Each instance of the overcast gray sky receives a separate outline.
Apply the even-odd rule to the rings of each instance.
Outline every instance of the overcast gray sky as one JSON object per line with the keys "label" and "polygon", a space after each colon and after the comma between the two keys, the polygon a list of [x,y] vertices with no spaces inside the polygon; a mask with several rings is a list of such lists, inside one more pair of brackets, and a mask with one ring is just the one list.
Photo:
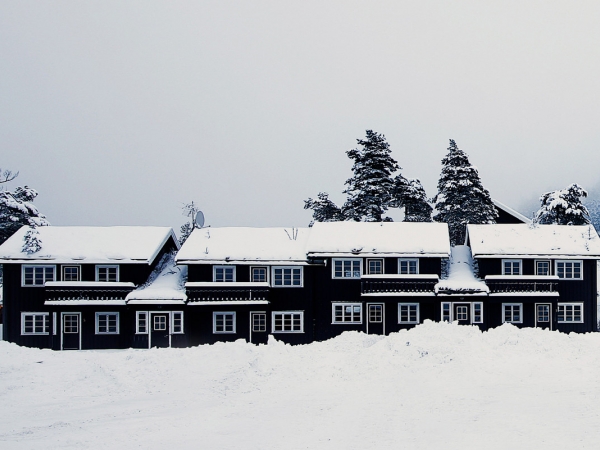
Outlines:
{"label": "overcast gray sky", "polygon": [[404,176],[421,179],[429,196],[434,196],[449,137],[467,152],[494,198],[521,210],[544,191],[577,182],[589,188],[597,184],[600,164],[600,1],[404,1],[306,0],[200,1],[2,1],[0,8],[0,167],[21,171],[18,181],[40,191],[36,203],[54,225],[97,225],[136,224],[181,226],[181,203],[192,200],[199,204],[211,226],[306,226],[312,215],[303,209],[303,200],[326,190],[336,202],[343,203],[343,183],[350,175],[351,161],[344,155],[369,128],[385,134]]}

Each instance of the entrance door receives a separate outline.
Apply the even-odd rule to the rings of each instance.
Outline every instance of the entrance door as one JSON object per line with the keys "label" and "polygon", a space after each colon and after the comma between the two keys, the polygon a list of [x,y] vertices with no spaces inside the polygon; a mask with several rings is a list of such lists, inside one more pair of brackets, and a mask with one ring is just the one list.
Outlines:
{"label": "entrance door", "polygon": [[266,312],[250,312],[250,342],[256,344],[266,344],[268,340],[267,325],[267,317]]}
{"label": "entrance door", "polygon": [[367,334],[376,334],[385,335],[384,308],[384,303],[367,303]]}
{"label": "entrance door", "polygon": [[470,304],[455,303],[453,306],[454,318],[455,321],[458,321],[458,324],[467,325],[471,323],[470,312]]}
{"label": "entrance door", "polygon": [[171,346],[169,336],[170,326],[169,322],[170,314],[167,312],[163,313],[150,313],[150,328],[151,326],[150,335],[150,347],[157,347],[163,348]]}
{"label": "entrance door", "polygon": [[81,350],[81,313],[61,313],[61,350]]}
{"label": "entrance door", "polygon": [[551,304],[536,304],[536,327],[547,329],[551,329],[552,317],[552,311]]}

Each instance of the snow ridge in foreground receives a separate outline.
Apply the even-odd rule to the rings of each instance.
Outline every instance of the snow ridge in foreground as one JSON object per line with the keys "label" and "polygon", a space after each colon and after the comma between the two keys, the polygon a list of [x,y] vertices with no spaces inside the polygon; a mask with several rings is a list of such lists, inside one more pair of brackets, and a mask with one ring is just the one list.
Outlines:
{"label": "snow ridge in foreground", "polygon": [[349,332],[329,341],[293,347],[271,339],[268,345],[255,346],[240,342],[184,349],[62,352],[24,348],[0,341],[0,402],[4,417],[0,424],[0,448],[156,448],[251,449],[478,448],[598,448],[600,343],[600,334],[568,335],[536,329],[519,329],[509,324],[482,334],[477,328],[429,322],[386,337]]}

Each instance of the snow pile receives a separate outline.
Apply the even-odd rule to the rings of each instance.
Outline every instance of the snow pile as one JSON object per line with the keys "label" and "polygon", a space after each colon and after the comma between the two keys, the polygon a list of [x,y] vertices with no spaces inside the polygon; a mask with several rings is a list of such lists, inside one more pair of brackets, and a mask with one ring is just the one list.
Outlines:
{"label": "snow pile", "polygon": [[435,292],[443,294],[460,293],[460,294],[489,293],[489,287],[481,280],[476,278],[470,248],[467,246],[462,245],[453,247],[452,248],[451,256],[449,262],[448,277],[442,280],[435,285]]}
{"label": "snow pile", "polygon": [[268,262],[273,261],[302,262],[306,260],[306,242],[309,232],[309,228],[260,228],[232,227],[195,229],[183,245],[177,256],[176,261],[181,264],[187,261],[229,261],[233,262],[254,261]]}
{"label": "snow pile", "polygon": [[326,255],[379,255],[383,254],[392,255],[423,255],[447,257],[450,253],[450,248],[447,224],[441,223],[379,222],[381,223],[345,221],[347,222],[333,222],[315,223],[311,230],[307,246],[309,254],[325,256]]}
{"label": "snow pile", "polygon": [[30,227],[24,226],[0,246],[0,260],[9,260],[14,261],[36,259],[43,259],[58,263],[70,263],[77,261],[89,263],[120,262],[125,263],[137,262],[150,263],[156,256],[166,241],[171,237],[175,238],[171,228],[166,227],[132,226],[103,227],[67,226],[50,226],[36,228],[38,240],[42,243],[41,249],[31,255],[23,250],[23,241]]}
{"label": "snow pile", "polygon": [[532,449],[598,448],[600,407],[600,334],[568,335],[537,329],[519,329],[509,324],[484,333],[473,327],[428,322],[413,329],[384,337],[350,332],[327,342],[291,347],[275,341],[261,347],[240,342],[184,349],[64,352],[23,348],[0,341],[0,398],[4,420],[0,421],[0,447],[14,449],[50,448],[75,449],[89,448],[274,449],[471,449],[484,447],[489,450]]}
{"label": "snow pile", "polygon": [[178,300],[183,302],[187,300],[187,296],[185,292],[185,283],[187,279],[187,266],[176,266],[174,261],[175,257],[175,252],[169,254],[165,254],[157,266],[149,277],[148,281],[137,289],[128,294],[126,298],[127,302],[134,304],[138,300],[148,300],[152,301],[161,300]]}
{"label": "snow pile", "polygon": [[474,225],[467,225],[470,246],[474,257],[480,257],[500,255],[504,256],[525,257],[544,256],[551,257],[555,256],[593,258],[600,257],[600,238],[592,225],[573,226],[561,225],[498,224]]}

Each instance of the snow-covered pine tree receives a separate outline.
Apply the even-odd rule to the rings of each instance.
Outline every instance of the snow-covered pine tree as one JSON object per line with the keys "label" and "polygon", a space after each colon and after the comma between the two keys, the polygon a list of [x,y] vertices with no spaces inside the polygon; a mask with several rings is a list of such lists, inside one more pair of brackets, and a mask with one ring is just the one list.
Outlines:
{"label": "snow-covered pine tree", "polygon": [[342,209],[342,213],[346,220],[373,222],[379,222],[392,219],[383,217],[392,200],[391,192],[393,187],[392,173],[399,169],[398,163],[392,158],[390,148],[383,135],[370,130],[366,130],[366,140],[357,139],[357,143],[362,147],[350,150],[346,152],[349,158],[355,161],[352,168],[353,176],[346,181],[347,189],[343,192],[349,195]]}
{"label": "snow-covered pine tree", "polygon": [[328,194],[329,193],[319,192],[317,200],[310,198],[305,201],[304,209],[311,209],[313,212],[313,219],[309,225],[312,226],[316,222],[325,222],[342,221],[344,218],[339,207],[329,199]]}
{"label": "snow-covered pine tree", "polygon": [[31,227],[26,233],[23,239],[24,243],[21,251],[29,255],[37,252],[42,249],[42,242],[39,238],[39,233],[36,228]]}
{"label": "snow-covered pine tree", "polygon": [[196,216],[200,210],[198,206],[192,200],[192,202],[184,204],[182,208],[183,214],[184,216],[188,217],[190,221],[183,224],[180,228],[180,233],[179,242],[181,246],[187,239],[195,227],[195,222]]}
{"label": "snow-covered pine tree", "polygon": [[587,193],[579,184],[574,183],[562,190],[558,190],[545,193],[540,197],[541,206],[534,216],[534,221],[540,224],[578,225],[582,225],[591,223],[588,210],[583,204],[581,199],[587,197]]}
{"label": "snow-covered pine tree", "polygon": [[397,175],[394,180],[394,195],[395,199],[394,206],[399,207],[405,207],[403,222],[432,222],[432,208],[426,195],[424,188],[418,179],[406,179],[401,175]]}
{"label": "snow-covered pine tree", "polygon": [[50,225],[45,216],[39,212],[32,202],[38,195],[37,191],[26,186],[22,187],[18,187],[13,191],[0,191],[0,245],[24,225],[32,227],[45,226]]}
{"label": "snow-covered pine tree", "polygon": [[462,245],[465,239],[466,223],[477,224],[495,223],[498,213],[488,192],[482,185],[477,168],[471,165],[466,154],[459,149],[455,141],[451,139],[447,154],[442,160],[442,169],[438,185],[438,192],[434,199],[436,213],[433,219],[438,222],[448,222],[451,245]]}

